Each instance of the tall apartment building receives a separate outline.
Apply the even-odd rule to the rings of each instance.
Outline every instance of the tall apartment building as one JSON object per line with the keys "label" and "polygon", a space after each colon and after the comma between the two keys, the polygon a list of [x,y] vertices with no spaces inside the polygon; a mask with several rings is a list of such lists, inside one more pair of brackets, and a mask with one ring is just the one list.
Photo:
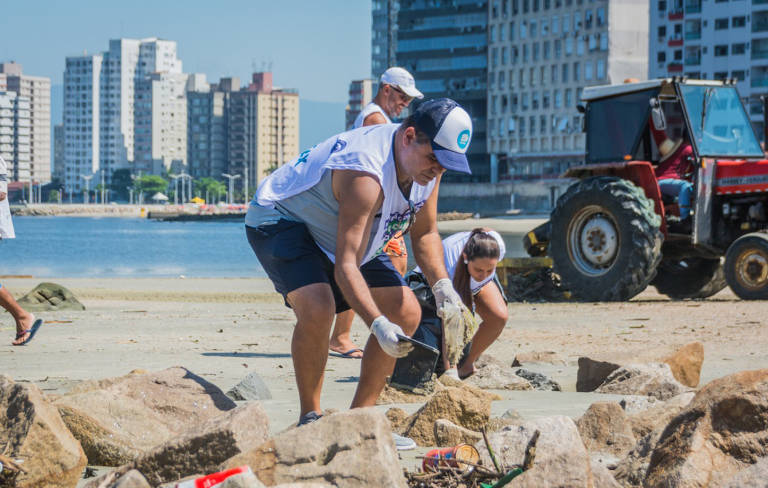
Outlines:
{"label": "tall apartment building", "polygon": [[135,89],[135,104],[134,115],[135,119],[134,138],[135,150],[134,171],[150,174],[161,174],[165,172],[178,173],[186,169],[187,159],[187,105],[186,90],[188,75],[180,73],[155,72],[136,82]]}
{"label": "tall apartment building", "polygon": [[349,95],[349,101],[345,111],[345,127],[348,131],[353,128],[355,119],[365,106],[372,101],[374,95],[373,91],[377,84],[371,79],[364,79],[362,80],[355,80],[350,83],[348,95]]}
{"label": "tall apartment building", "polygon": [[31,128],[32,124],[31,113],[31,102],[28,97],[20,96],[10,91],[0,91],[0,154],[9,166],[9,179],[13,181],[30,182],[30,169],[32,157],[31,148]]}
{"label": "tall apartment building", "polygon": [[585,140],[576,106],[579,102],[582,88],[586,86],[619,83],[628,78],[645,79],[648,68],[647,52],[644,48],[648,31],[648,3],[641,0],[491,0],[489,4],[488,103],[488,147],[494,166],[498,165],[502,177],[521,178],[555,177],[571,165],[584,161]]}
{"label": "tall apartment building", "polygon": [[491,175],[486,145],[487,67],[488,59],[487,48],[488,0],[458,0],[446,1],[400,0],[397,27],[397,41],[396,62],[414,75],[418,89],[424,93],[424,100],[441,97],[449,97],[460,103],[471,116],[473,124],[473,135],[468,154],[472,175],[463,175],[453,172],[446,174],[444,181],[490,181]]}
{"label": "tall apartment building", "polygon": [[0,91],[10,91],[29,100],[30,125],[29,129],[29,140],[30,152],[28,161],[18,162],[20,166],[16,171],[20,176],[18,181],[27,181],[31,180],[44,183],[51,181],[51,83],[49,78],[25,75],[20,64],[11,62],[9,63],[0,63]]}
{"label": "tall apartment building", "polygon": [[[299,151],[299,98],[297,90],[273,88],[271,72],[253,73],[252,81],[247,88],[231,93],[228,121],[228,137],[229,173],[247,175],[249,189],[255,189],[259,182],[275,169],[297,155]],[[237,181],[237,188],[244,186],[242,179]]]}
{"label": "tall apartment building", "polygon": [[134,155],[136,83],[153,73],[181,73],[182,63],[176,56],[176,42],[154,38],[140,39],[110,39],[108,50],[99,54],[67,57],[64,78],[65,174],[65,190],[78,192],[84,187],[82,178],[102,170],[107,182],[116,169],[127,168],[133,169]]}
{"label": "tall apartment building", "polygon": [[228,119],[230,96],[233,87],[239,90],[239,78],[222,79],[219,84],[198,83],[187,92],[187,159],[189,171],[193,178],[211,177],[218,180],[222,179],[221,175],[229,170],[228,163]]}
{"label": "tall apartment building", "polygon": [[260,181],[274,169],[297,155],[299,151],[299,97],[295,90],[273,88],[271,72],[253,73],[251,82],[246,88],[240,88],[238,78],[224,78],[217,84],[211,84],[206,92],[204,87],[188,92],[188,161],[191,174],[195,177],[209,177],[222,180],[222,173],[241,175],[235,182],[236,189],[244,189],[246,173],[249,191],[254,190]]}
{"label": "tall apartment building", "polygon": [[372,38],[371,42],[372,62],[372,78],[377,81],[383,72],[390,67],[397,65],[396,58],[396,54],[398,27],[399,0],[372,0]]}
{"label": "tall apartment building", "polygon": [[763,129],[761,96],[768,94],[768,0],[651,0],[649,43],[649,77],[653,78],[684,75],[695,79],[735,79],[738,92],[747,106],[753,125],[761,138]]}
{"label": "tall apartment building", "polygon": [[64,128],[63,124],[54,125],[53,162],[52,178],[62,183],[64,182],[64,156],[65,147]]}

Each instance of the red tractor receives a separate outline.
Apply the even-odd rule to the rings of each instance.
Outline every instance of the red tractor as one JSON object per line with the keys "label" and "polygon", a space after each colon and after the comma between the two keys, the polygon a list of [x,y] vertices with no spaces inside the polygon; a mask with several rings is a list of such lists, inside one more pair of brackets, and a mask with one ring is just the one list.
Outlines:
{"label": "red tractor", "polygon": [[[548,222],[528,233],[524,240],[527,251],[534,256],[549,255],[564,287],[577,299],[588,301],[621,301],[630,299],[652,284],[662,293],[676,299],[709,297],[728,285],[741,299],[767,299],[768,291],[768,164],[733,83],[675,78],[584,88],[581,107],[587,136],[585,164],[570,168],[563,176],[578,179],[558,200]],[[688,170],[668,180],[669,161]],[[691,194],[685,198],[682,190],[677,195],[661,189],[686,186]]]}

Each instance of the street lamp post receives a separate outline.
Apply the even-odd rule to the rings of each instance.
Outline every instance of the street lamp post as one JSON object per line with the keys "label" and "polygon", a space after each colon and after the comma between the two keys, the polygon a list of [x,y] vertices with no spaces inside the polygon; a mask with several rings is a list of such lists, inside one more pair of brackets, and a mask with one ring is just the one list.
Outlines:
{"label": "street lamp post", "polygon": [[83,174],[79,175],[85,180],[86,184],[86,199],[87,199],[86,203],[90,204],[89,183],[93,175],[81,175]]}
{"label": "street lamp post", "polygon": [[174,182],[174,205],[178,205],[178,179],[182,176],[180,175],[170,175]]}
{"label": "street lamp post", "polygon": [[228,178],[228,192],[227,203],[231,205],[233,202],[234,180],[241,177],[241,174],[231,175],[226,173],[222,173],[222,176]]}

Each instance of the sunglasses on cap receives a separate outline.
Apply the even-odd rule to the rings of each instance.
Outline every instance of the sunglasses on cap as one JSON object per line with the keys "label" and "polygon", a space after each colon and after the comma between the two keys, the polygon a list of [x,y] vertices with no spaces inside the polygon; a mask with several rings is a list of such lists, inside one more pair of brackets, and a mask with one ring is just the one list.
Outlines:
{"label": "sunglasses on cap", "polygon": [[414,97],[412,97],[407,94],[401,89],[398,86],[394,85],[389,85],[392,89],[398,93],[400,98],[404,101],[408,102],[412,101]]}

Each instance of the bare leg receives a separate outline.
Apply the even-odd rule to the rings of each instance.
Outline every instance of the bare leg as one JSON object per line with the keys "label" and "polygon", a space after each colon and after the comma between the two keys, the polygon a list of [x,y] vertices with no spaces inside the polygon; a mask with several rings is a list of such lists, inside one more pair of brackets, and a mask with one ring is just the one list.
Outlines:
{"label": "bare leg", "polygon": [[[35,321],[35,317],[34,314],[28,312],[23,309],[5,287],[0,286],[0,305],[12,315],[15,320],[17,332],[17,335],[31,328]],[[12,343],[16,344],[20,344],[27,338],[29,333],[27,333],[22,335]]]}
{"label": "bare leg", "polygon": [[[351,407],[356,408],[374,405],[385,385],[386,377],[392,373],[396,359],[390,356],[383,351],[374,336],[370,335],[366,345],[362,361],[360,379]],[[401,327],[408,336],[412,335],[418,326],[420,319],[420,308],[415,297],[408,287],[390,287],[372,288],[371,293],[377,305],[390,320]]]}
{"label": "bare leg", "polygon": [[[352,324],[355,314],[353,310],[349,310],[336,315],[335,324],[330,339],[330,350],[344,354],[359,347],[352,341],[350,336]],[[350,357],[360,358],[364,355],[360,350],[349,354]]]}
{"label": "bare leg", "polygon": [[470,350],[458,372],[461,379],[475,372],[474,363],[480,356],[499,336],[505,327],[508,317],[508,312],[506,304],[497,286],[492,282],[488,282],[475,297],[475,303],[476,309],[482,320],[477,332],[473,338]]}
{"label": "bare leg", "polygon": [[335,302],[330,286],[324,283],[315,283],[290,292],[287,296],[288,301],[297,317],[297,322],[292,339],[291,350],[300,402],[301,416],[311,411],[321,412],[320,401],[329,344],[329,334],[333,320],[335,309]]}

